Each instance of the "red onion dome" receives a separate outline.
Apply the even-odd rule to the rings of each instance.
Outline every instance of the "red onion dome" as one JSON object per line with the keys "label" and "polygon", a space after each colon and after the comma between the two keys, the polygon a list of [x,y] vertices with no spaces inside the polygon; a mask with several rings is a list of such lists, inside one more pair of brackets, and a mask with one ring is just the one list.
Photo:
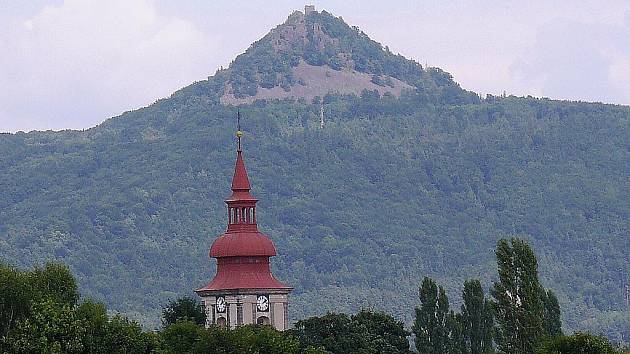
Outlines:
{"label": "red onion dome", "polygon": [[257,231],[252,232],[243,232],[225,233],[215,240],[212,245],[209,253],[210,257],[216,258],[223,257],[236,257],[259,256],[265,256],[270,257],[276,255],[276,250],[272,241],[265,235]]}

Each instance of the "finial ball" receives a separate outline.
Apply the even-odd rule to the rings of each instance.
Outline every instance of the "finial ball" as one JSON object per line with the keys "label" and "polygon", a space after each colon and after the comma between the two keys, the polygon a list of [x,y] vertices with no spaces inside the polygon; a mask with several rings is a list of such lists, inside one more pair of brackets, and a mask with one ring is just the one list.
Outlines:
{"label": "finial ball", "polygon": [[236,135],[239,139],[240,138],[243,136],[243,132],[240,130],[239,129],[236,133]]}

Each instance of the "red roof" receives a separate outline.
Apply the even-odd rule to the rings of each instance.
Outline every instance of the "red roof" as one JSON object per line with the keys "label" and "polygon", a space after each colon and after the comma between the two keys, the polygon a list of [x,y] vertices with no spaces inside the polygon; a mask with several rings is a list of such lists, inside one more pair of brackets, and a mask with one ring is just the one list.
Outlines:
{"label": "red roof", "polygon": [[210,257],[217,258],[217,272],[213,280],[204,288],[197,290],[198,292],[219,290],[252,289],[276,289],[290,291],[292,288],[276,280],[270,272],[269,257],[276,255],[276,250],[272,241],[265,235],[257,230],[255,209],[257,200],[250,193],[250,185],[241,151],[238,150],[234,175],[232,183],[232,195],[225,201],[228,205],[228,225],[227,232],[217,238],[213,243],[209,252]]}
{"label": "red roof", "polygon": [[246,170],[242,156],[242,152],[237,150],[237,158],[235,166],[235,170],[233,178],[231,190],[245,190],[249,191],[251,188]]}
{"label": "red roof", "polygon": [[228,201],[238,201],[236,200],[247,201],[256,200],[249,192],[251,188],[247,173],[241,151],[239,150],[237,153],[237,157],[236,161],[234,174],[231,188],[233,192],[231,196],[228,199]]}
{"label": "red roof", "polygon": [[216,258],[223,257],[248,256],[276,256],[276,250],[272,241],[266,236],[258,231],[250,232],[242,232],[238,231],[227,233],[222,235],[213,242],[210,251],[210,257]]}
{"label": "red roof", "polygon": [[209,284],[202,288],[197,290],[199,292],[204,291],[223,290],[246,289],[285,289],[290,290],[292,288],[282,283],[273,277],[270,270],[269,259],[266,257],[251,257],[247,258],[220,259],[218,262],[217,273],[214,278]]}

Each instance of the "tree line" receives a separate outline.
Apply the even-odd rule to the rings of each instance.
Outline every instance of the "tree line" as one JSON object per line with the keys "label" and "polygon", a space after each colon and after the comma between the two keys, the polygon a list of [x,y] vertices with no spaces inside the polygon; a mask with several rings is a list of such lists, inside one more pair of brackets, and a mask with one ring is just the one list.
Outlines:
{"label": "tree line", "polygon": [[415,319],[410,332],[401,321],[386,313],[362,310],[355,314],[331,313],[299,320],[289,331],[279,332],[269,326],[249,325],[228,329],[212,326],[206,329],[204,309],[197,299],[185,297],[169,302],[162,310],[162,328],[158,331],[144,331],[139,324],[120,315],[109,315],[104,305],[88,300],[81,301],[75,279],[66,265],[51,263],[42,268],[23,271],[7,265],[0,265],[0,348],[2,353],[304,353],[312,354],[323,353],[412,353],[411,338],[417,352],[429,354],[485,354],[490,353],[525,354],[622,353],[621,349],[614,346],[604,337],[585,333],[563,336],[560,307],[554,293],[539,283],[536,256],[528,244],[518,238],[499,240],[496,250],[498,277],[490,289],[490,297],[486,297],[480,281],[475,278],[464,283],[462,294],[463,303],[459,312],[449,308],[449,300],[443,288],[426,276],[419,287],[420,306],[415,309]]}

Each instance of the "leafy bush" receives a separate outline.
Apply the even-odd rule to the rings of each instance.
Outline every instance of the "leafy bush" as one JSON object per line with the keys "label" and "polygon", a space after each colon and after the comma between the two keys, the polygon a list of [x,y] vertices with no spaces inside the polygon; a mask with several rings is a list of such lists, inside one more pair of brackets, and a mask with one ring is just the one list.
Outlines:
{"label": "leafy bush", "polygon": [[616,350],[610,342],[604,336],[598,336],[586,333],[581,333],[579,332],[569,336],[559,336],[549,340],[542,345],[536,352],[538,354],[616,354],[621,352]]}

